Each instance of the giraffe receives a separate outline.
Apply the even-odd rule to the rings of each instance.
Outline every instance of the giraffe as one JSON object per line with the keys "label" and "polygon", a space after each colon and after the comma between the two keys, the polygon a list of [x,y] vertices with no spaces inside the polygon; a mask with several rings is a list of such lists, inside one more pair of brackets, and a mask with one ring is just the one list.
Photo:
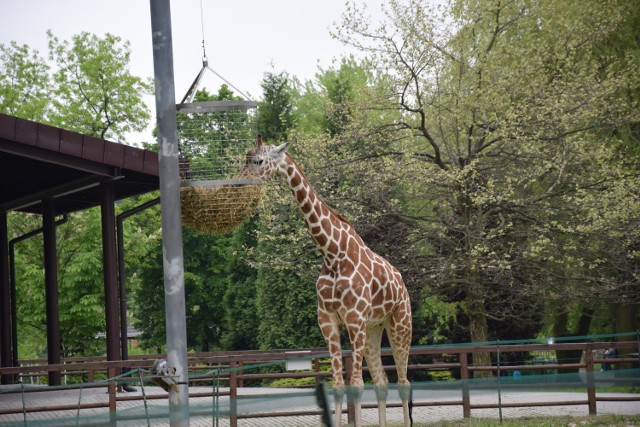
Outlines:
{"label": "giraffe", "polygon": [[335,400],[335,426],[342,426],[342,405],[345,387],[342,371],[342,358],[340,340],[340,328],[345,326],[349,337],[353,360],[350,388],[353,394],[355,410],[355,426],[361,426],[361,398],[364,386],[362,374],[363,357],[365,359],[373,380],[378,404],[379,426],[386,425],[386,404],[388,381],[381,362],[381,340],[385,329],[390,342],[398,376],[398,388],[402,403],[405,427],[411,425],[409,409],[410,384],[407,378],[407,368],[412,329],[410,299],[400,273],[385,259],[371,250],[347,221],[324,202],[311,186],[309,180],[287,152],[289,143],[276,146],[264,144],[260,135],[256,147],[248,151],[244,171],[265,181],[274,173],[282,175],[288,184],[297,202],[309,232],[324,260],[320,275],[316,282],[318,322],[330,353],[333,373],[333,389]]}

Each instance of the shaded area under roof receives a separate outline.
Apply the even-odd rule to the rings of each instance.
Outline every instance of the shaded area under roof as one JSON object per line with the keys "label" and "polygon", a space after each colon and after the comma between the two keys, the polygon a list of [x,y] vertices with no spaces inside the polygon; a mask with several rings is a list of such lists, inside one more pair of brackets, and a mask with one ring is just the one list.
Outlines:
{"label": "shaded area under roof", "polygon": [[[119,305],[121,311],[125,300],[124,277],[119,288],[117,265],[123,265],[124,259],[117,260],[115,201],[159,189],[159,163],[157,153],[112,142],[7,115],[0,113],[0,367],[9,367],[18,365],[16,287],[9,261],[12,257],[9,242],[7,212],[18,211],[42,215],[42,228],[32,231],[43,234],[44,281],[46,304],[47,356],[49,364],[61,364],[61,346],[57,279],[56,216],[97,206],[101,208],[102,247],[106,328],[106,351],[108,360],[118,360],[126,354],[119,347]],[[49,385],[61,385],[60,372],[49,372]],[[7,384],[13,381],[11,375],[2,374],[0,383]]]}
{"label": "shaded area under roof", "polygon": [[17,211],[42,214],[42,200],[55,198],[55,214],[60,215],[100,205],[100,182],[113,180],[116,201],[117,200],[159,189],[159,178],[158,155],[154,152],[92,137],[0,113],[0,212]]}

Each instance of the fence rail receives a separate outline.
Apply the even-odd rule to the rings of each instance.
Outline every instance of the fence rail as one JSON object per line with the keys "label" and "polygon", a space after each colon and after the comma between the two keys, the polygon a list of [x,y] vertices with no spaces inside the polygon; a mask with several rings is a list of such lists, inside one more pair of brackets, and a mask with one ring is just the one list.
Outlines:
{"label": "fence rail", "polygon": [[[618,342],[568,342],[564,343],[431,346],[415,347],[411,349],[409,370],[414,378],[435,372],[447,372],[460,383],[460,397],[452,400],[420,400],[412,402],[414,407],[437,406],[461,406],[464,418],[470,418],[472,410],[482,409],[574,405],[587,405],[590,416],[597,414],[597,401],[640,401],[640,394],[623,396],[597,396],[598,381],[594,374],[605,363],[620,366],[640,367],[640,341]],[[226,396],[230,397],[229,416],[231,426],[237,425],[238,419],[301,415],[319,415],[322,411],[287,411],[245,414],[237,412],[238,390],[248,382],[290,378],[312,378],[316,384],[332,374],[321,369],[328,354],[326,349],[309,349],[294,352],[290,350],[211,353],[189,353],[190,384],[195,385],[216,380],[228,387],[228,391],[190,393],[190,397],[215,397]],[[0,415],[35,412],[73,410],[104,407],[115,413],[119,402],[142,399],[138,396],[116,394],[117,386],[140,378],[117,375],[123,370],[149,370],[156,359],[166,357],[161,354],[131,356],[127,361],[106,361],[98,357],[78,358],[65,358],[59,365],[46,365],[40,360],[25,360],[20,367],[0,368],[0,375],[12,375],[17,380],[45,378],[50,372],[58,372],[65,377],[81,377],[82,384],[32,389],[17,386],[11,389],[5,387],[0,393],[26,393],[37,391],[108,386],[109,400],[104,403],[80,403],[76,405],[45,405],[41,406],[0,408]],[[470,390],[473,377],[490,377],[499,382],[502,377],[511,377],[549,370],[582,372],[587,381],[579,386],[586,389],[585,397],[574,400],[517,403],[511,402],[485,403],[472,401]],[[509,354],[551,354],[560,351],[576,351],[579,360],[549,361],[543,363],[535,358],[526,363],[516,358],[507,358]],[[288,360],[311,359],[313,370],[303,372],[255,372],[260,368],[281,366]],[[493,361],[490,366],[473,365],[473,355],[490,353]],[[616,347],[620,356],[614,359],[602,357],[602,352],[609,347]],[[344,367],[351,366],[351,354],[344,352]],[[633,386],[640,389],[640,375],[632,378]],[[347,413],[353,418],[353,406],[347,402]],[[385,359],[392,354],[388,348],[382,353]],[[363,403],[363,408],[375,408],[375,404]],[[393,371],[394,365],[385,365],[385,369]],[[150,395],[146,399],[167,398]],[[389,403],[388,407],[396,407],[398,403]],[[616,378],[608,378],[608,383],[615,382]],[[96,379],[104,377],[102,382]]]}

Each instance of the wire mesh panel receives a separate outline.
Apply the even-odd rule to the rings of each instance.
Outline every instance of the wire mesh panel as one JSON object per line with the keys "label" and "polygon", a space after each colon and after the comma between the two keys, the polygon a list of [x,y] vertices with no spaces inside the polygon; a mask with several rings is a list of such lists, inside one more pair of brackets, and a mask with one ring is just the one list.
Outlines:
{"label": "wire mesh panel", "polygon": [[258,205],[261,198],[262,191],[260,180],[242,173],[246,153],[255,143],[257,135],[256,112],[257,104],[251,101],[219,101],[183,104],[178,105],[177,112],[178,137],[180,152],[180,170],[182,213],[183,225],[207,233],[218,233],[230,231],[249,217]]}

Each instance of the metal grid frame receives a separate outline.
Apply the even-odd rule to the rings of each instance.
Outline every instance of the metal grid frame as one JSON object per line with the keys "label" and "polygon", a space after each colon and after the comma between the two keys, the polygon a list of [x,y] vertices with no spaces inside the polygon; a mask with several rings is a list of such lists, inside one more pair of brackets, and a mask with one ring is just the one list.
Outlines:
{"label": "metal grid frame", "polygon": [[238,176],[244,164],[246,151],[254,145],[257,135],[257,102],[240,100],[236,101],[220,101],[177,104],[178,139],[180,152],[180,186],[214,187],[228,185],[260,184],[260,180],[240,177]]}

